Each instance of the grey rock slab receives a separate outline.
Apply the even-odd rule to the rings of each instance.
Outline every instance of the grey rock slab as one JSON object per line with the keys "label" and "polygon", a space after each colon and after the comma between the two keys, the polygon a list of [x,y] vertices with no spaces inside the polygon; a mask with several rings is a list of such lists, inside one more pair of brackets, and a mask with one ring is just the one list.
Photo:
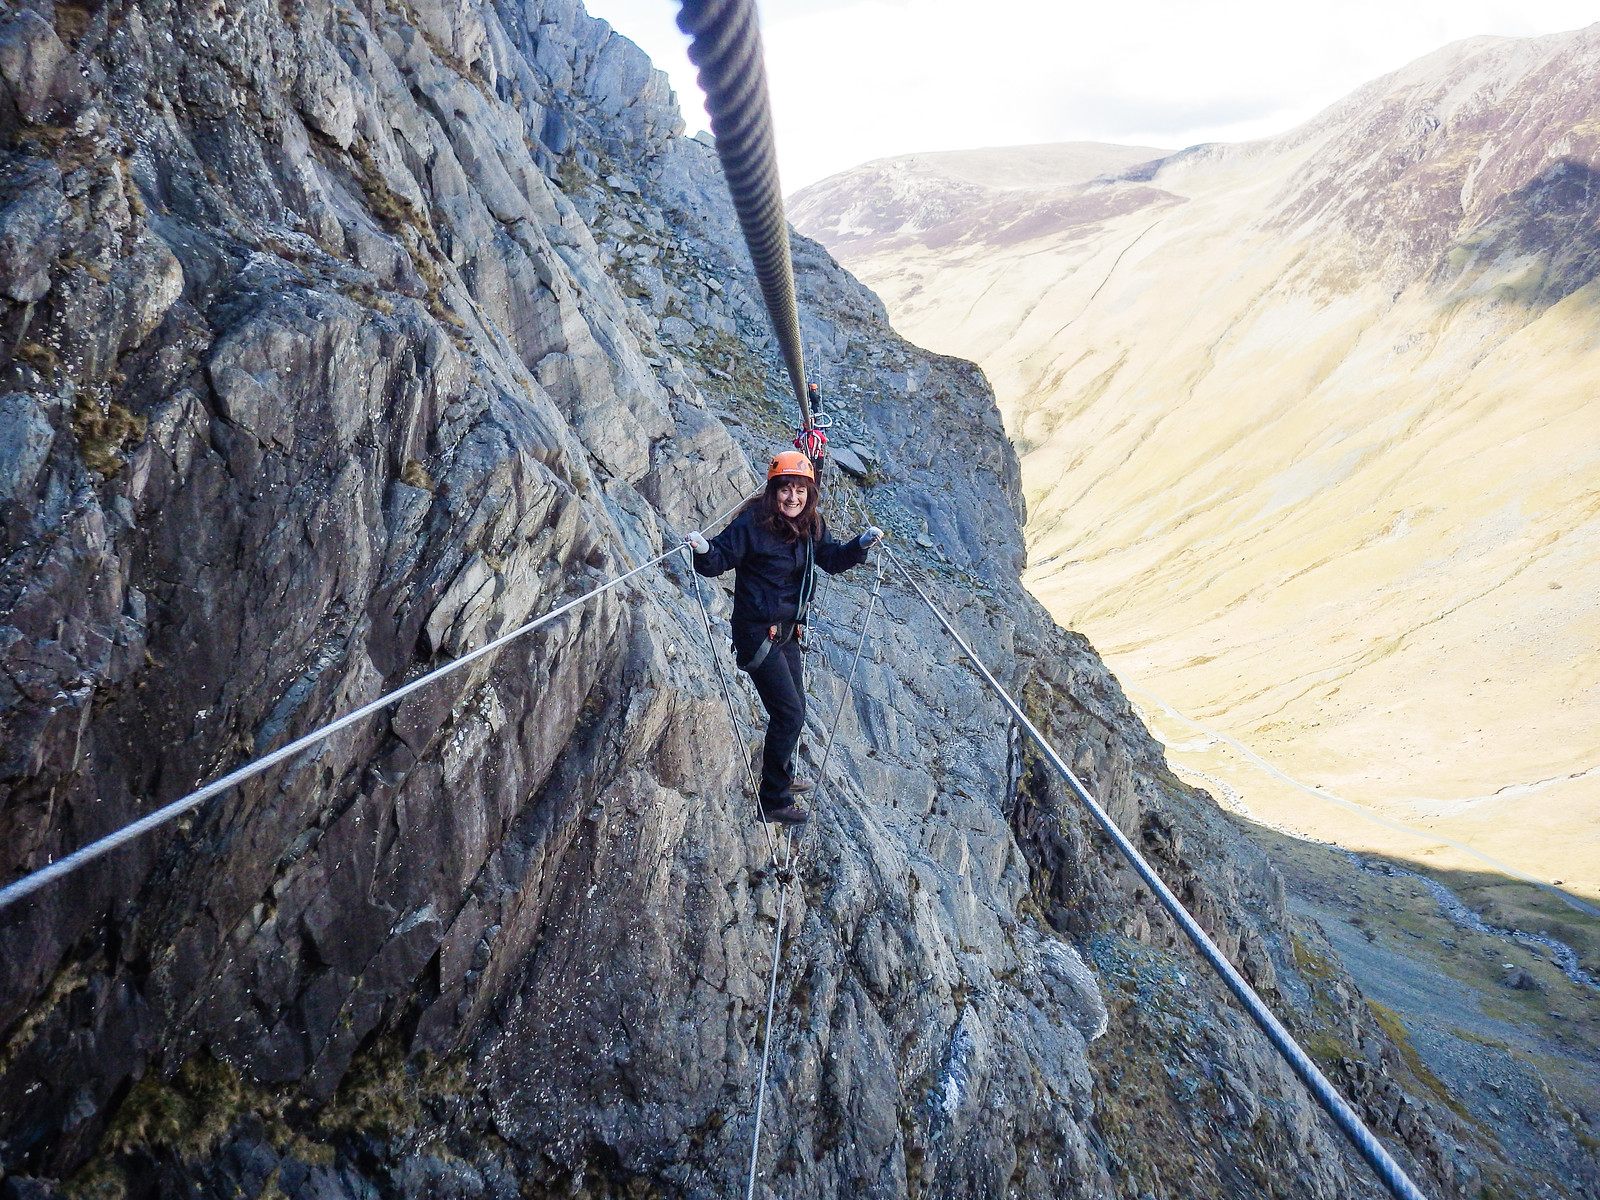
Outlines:
{"label": "grey rock slab", "polygon": [[37,301],[50,289],[50,273],[60,253],[61,228],[67,209],[59,170],[54,162],[26,155],[8,155],[0,166],[0,292],[18,301]]}
{"label": "grey rock slab", "polygon": [[658,327],[660,334],[664,341],[681,346],[691,346],[697,343],[699,339],[695,326],[689,320],[676,316],[667,316],[660,321]]}
{"label": "grey rock slab", "polygon": [[48,21],[27,7],[14,7],[0,19],[0,121],[39,124],[56,115],[63,106],[78,98],[79,82],[71,56]]}
{"label": "grey rock slab", "polygon": [[856,452],[845,446],[830,446],[828,450],[828,457],[857,479],[865,479],[869,472],[869,468]]}
{"label": "grey rock slab", "polygon": [[54,428],[38,397],[29,394],[12,392],[0,396],[0,501],[9,504],[27,500],[48,457],[55,435]]}

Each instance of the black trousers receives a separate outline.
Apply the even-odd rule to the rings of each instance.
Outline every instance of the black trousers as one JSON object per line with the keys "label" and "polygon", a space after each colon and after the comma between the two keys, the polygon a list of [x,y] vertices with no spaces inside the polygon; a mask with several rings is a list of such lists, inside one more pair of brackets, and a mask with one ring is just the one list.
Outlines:
{"label": "black trousers", "polygon": [[748,672],[768,713],[769,720],[763,752],[760,799],[764,808],[782,807],[791,800],[782,794],[793,778],[792,760],[805,722],[805,696],[801,648],[794,640],[772,649],[761,664]]}

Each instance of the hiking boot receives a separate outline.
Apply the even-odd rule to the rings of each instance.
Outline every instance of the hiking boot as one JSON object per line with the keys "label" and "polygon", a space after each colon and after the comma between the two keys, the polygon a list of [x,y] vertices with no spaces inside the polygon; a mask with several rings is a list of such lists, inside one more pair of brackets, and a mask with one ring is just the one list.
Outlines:
{"label": "hiking boot", "polygon": [[780,807],[770,808],[762,806],[761,821],[792,826],[804,825],[809,819],[810,814],[804,806],[791,802]]}
{"label": "hiking boot", "polygon": [[783,790],[782,794],[787,797],[793,797],[814,790],[816,785],[813,779],[806,777],[796,777]]}

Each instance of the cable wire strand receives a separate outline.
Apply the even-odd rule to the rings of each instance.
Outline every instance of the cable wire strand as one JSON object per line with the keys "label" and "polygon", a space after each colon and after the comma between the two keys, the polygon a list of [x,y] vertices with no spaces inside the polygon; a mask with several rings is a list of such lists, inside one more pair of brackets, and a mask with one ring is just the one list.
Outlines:
{"label": "cable wire strand", "polygon": [[[209,799],[240,784],[305,751],[368,716],[390,706],[435,681],[460,670],[635,577],[678,552],[677,544],[646,562],[580,596],[454,660],[245,765],[83,847],[49,865],[0,888],[0,911],[35,893],[52,882],[156,828],[198,807]],[[759,488],[713,519],[708,526],[715,527],[759,493]]]}
{"label": "cable wire strand", "polygon": [[1428,1200],[1248,983],[1223,954],[1002,685],[994,677],[896,554],[884,547],[885,553],[1058,774],[1066,781],[1102,829],[1219,976],[1387,1188],[1399,1200]]}
{"label": "cable wire strand", "polygon": [[827,785],[827,771],[836,735],[845,705],[849,699],[886,574],[881,546],[877,561],[877,575],[863,619],[857,645],[829,729],[821,762],[818,768],[815,799],[812,811],[813,822],[819,817]]}
{"label": "cable wire strand", "polygon": [[812,428],[788,230],[778,172],[769,93],[755,0],[683,0],[678,27],[692,38],[688,56],[697,67],[718,154],[769,316],[782,352],[805,429]]}
{"label": "cable wire strand", "polygon": [[769,823],[760,820],[759,786],[751,766],[749,744],[737,719],[733,697],[711,629],[708,610],[700,591],[698,574],[693,571],[692,549],[685,544],[684,548],[691,575],[691,585],[701,613],[709,650],[726,705],[731,727],[740,753],[746,782],[757,809],[758,821],[766,838],[771,866],[778,867],[777,847]]}
{"label": "cable wire strand", "polygon": [[779,902],[762,1048],[762,1054],[749,1165],[746,1200],[753,1200],[757,1173],[758,1157],[773,1028],[776,989],[780,960],[788,882],[780,880]]}

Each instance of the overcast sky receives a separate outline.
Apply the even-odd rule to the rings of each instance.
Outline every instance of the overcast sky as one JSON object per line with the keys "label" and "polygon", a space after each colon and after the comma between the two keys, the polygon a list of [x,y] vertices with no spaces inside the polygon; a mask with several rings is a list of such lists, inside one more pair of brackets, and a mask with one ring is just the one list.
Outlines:
{"label": "overcast sky", "polygon": [[[983,7],[966,0],[759,0],[773,97],[783,184],[786,192],[872,158],[917,151],[1086,140],[1176,148],[1200,142],[1245,140],[1288,129],[1361,84],[1459,38],[1483,34],[1527,36],[1573,29],[1600,19],[1595,0],[1339,0],[1306,6],[1279,0],[1133,0],[1094,5],[1063,0],[995,0]],[[586,0],[589,10],[641,45],[672,79],[691,132],[707,125],[676,23],[676,0]]]}

